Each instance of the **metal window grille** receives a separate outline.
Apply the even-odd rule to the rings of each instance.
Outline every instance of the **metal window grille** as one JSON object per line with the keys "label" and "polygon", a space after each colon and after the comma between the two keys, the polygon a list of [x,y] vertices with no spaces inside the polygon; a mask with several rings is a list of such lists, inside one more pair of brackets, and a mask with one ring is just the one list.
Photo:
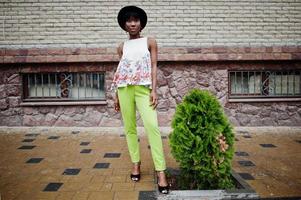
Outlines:
{"label": "metal window grille", "polygon": [[229,94],[230,98],[244,98],[257,97],[261,98],[278,97],[301,97],[301,70],[288,70],[286,71],[229,71]]}
{"label": "metal window grille", "polygon": [[22,74],[23,82],[24,99],[32,101],[37,100],[94,100],[99,99],[101,100],[105,98],[104,87],[105,80],[104,73],[71,73],[67,72],[65,73],[34,73]]}

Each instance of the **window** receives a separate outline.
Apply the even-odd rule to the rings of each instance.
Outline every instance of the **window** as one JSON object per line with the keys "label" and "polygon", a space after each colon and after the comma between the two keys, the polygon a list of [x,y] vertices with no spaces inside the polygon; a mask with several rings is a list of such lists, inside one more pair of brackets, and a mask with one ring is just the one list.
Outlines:
{"label": "window", "polygon": [[104,89],[104,73],[71,73],[67,72],[65,73],[34,73],[22,74],[23,86],[23,91],[24,101],[63,101],[96,100],[104,100],[105,96]]}
{"label": "window", "polygon": [[301,83],[301,70],[289,70],[287,71],[229,71],[229,75],[230,79],[229,84],[229,94],[230,98],[276,98],[283,97],[287,98],[294,97],[301,97],[300,85]]}

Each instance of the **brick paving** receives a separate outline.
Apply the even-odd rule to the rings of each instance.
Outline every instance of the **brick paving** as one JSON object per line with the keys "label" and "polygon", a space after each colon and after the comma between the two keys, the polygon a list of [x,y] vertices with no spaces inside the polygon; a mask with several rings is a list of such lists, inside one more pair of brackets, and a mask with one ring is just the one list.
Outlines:
{"label": "brick paving", "polygon": [[[139,131],[141,156],[142,160],[141,171],[141,181],[137,183],[132,182],[129,177],[131,170],[131,164],[122,128],[49,128],[41,128],[37,127],[29,128],[17,128],[0,127],[0,186],[1,200],[20,200],[35,199],[64,200],[68,199],[77,200],[118,200],[126,199],[131,200],[139,199],[139,193],[143,191],[152,191],[156,190],[154,169],[147,138],[144,131]],[[232,163],[234,171],[240,174],[245,180],[262,198],[273,197],[301,197],[301,128],[288,128],[255,127],[251,128],[236,128],[235,156]],[[162,135],[167,167],[178,168],[177,164],[170,153],[167,134],[167,128]]]}

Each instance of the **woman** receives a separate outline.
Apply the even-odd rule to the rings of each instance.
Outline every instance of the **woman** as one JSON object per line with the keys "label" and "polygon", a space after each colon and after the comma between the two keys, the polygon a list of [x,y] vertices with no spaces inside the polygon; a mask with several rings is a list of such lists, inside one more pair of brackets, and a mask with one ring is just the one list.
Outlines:
{"label": "woman", "polygon": [[158,188],[161,193],[166,194],[170,192],[164,171],[166,167],[161,136],[158,126],[156,108],[158,104],[158,99],[156,91],[157,83],[157,44],[155,38],[144,37],[140,35],[141,30],[144,28],[147,22],[147,16],[144,10],[135,6],[127,6],[120,9],[117,19],[121,28],[129,33],[129,39],[119,45],[117,50],[120,60],[116,71],[114,77],[111,89],[114,89],[116,94],[115,101],[115,110],[121,112],[125,129],[127,144],[133,166],[131,176],[132,181],[140,181],[140,167],[141,163],[140,156],[138,139],[136,127],[136,106],[140,114],[150,143],[152,157],[158,178]]}

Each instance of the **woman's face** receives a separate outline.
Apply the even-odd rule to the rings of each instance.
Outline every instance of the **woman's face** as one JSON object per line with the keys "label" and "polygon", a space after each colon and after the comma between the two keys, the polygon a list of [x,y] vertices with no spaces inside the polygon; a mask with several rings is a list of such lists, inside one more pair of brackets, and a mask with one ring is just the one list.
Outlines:
{"label": "woman's face", "polygon": [[141,28],[140,18],[139,20],[139,18],[135,18],[131,16],[126,22],[125,24],[125,28],[131,35],[135,35],[139,33]]}

